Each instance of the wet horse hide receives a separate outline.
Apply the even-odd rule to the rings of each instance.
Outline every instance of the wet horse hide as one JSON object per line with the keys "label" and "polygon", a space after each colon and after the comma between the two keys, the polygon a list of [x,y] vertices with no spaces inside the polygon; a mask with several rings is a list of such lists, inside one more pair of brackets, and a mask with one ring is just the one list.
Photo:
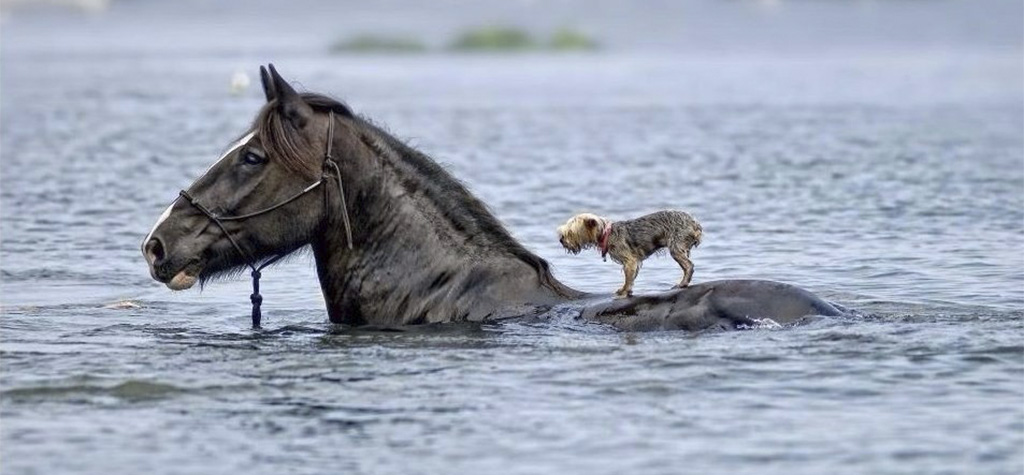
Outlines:
{"label": "wet horse hide", "polygon": [[561,283],[552,275],[548,263],[519,244],[478,198],[427,155],[413,149],[334,99],[318,94],[296,92],[272,66],[259,69],[266,100],[248,131],[166,209],[145,239],[141,247],[153,278],[177,291],[250,268],[254,277],[254,324],[258,324],[260,269],[308,245],[312,252],[331,323],[388,327],[440,322],[483,321],[542,316],[555,307],[579,309],[579,318],[631,331],[731,329],[750,328],[767,318],[784,325],[811,315],[839,315],[841,310],[807,291],[788,284],[759,280],[727,280],[699,283],[686,288],[613,301],[609,296],[585,294]]}

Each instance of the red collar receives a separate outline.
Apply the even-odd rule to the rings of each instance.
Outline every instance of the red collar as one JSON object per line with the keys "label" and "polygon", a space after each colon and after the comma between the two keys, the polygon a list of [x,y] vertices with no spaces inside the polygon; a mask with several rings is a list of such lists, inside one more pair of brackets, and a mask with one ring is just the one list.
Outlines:
{"label": "red collar", "polygon": [[609,222],[605,227],[600,237],[599,242],[599,248],[601,251],[602,259],[607,255],[609,249],[608,246],[608,241],[611,231],[612,227],[612,223]]}

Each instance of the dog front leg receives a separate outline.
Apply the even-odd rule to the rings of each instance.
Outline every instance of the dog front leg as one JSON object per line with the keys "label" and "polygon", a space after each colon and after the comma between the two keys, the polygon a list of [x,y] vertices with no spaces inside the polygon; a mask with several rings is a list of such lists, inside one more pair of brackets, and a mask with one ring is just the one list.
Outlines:
{"label": "dog front leg", "polygon": [[670,252],[673,259],[679,264],[683,271],[683,276],[680,281],[676,286],[678,288],[682,288],[686,287],[690,284],[694,271],[694,266],[692,262],[689,258],[689,250],[673,248]]}
{"label": "dog front leg", "polygon": [[634,281],[638,273],[639,267],[638,263],[632,261],[628,261],[624,263],[623,269],[625,278],[624,286],[615,293],[615,298],[618,299],[626,298],[632,296],[633,292],[632,292]]}

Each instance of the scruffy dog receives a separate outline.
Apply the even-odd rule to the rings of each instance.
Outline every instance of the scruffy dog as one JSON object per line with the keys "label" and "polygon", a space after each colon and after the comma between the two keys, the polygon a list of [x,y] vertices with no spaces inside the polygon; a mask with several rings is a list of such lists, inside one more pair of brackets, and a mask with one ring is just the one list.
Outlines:
{"label": "scruffy dog", "polygon": [[684,211],[660,211],[631,220],[615,222],[593,214],[587,213],[575,215],[557,229],[559,240],[563,247],[573,254],[577,254],[583,250],[595,246],[600,249],[603,258],[609,255],[616,262],[623,265],[625,280],[623,285],[615,294],[615,298],[625,298],[632,295],[633,284],[643,261],[661,248],[668,248],[670,255],[681,266],[684,275],[676,287],[687,287],[692,279],[694,267],[689,257],[690,249],[699,245],[701,241],[702,229],[699,223]]}

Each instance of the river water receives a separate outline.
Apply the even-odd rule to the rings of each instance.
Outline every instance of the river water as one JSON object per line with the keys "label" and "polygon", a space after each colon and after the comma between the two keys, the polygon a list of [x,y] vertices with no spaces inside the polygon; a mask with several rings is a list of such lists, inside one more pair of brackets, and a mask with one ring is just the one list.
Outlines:
{"label": "river water", "polygon": [[[5,474],[210,473],[1020,473],[1024,468],[1024,85],[1019,6],[1012,2],[834,2],[827,5],[723,2],[662,5],[697,31],[676,38],[654,12],[617,21],[612,1],[578,15],[620,47],[593,54],[330,56],[324,47],[340,29],[298,28],[303,20],[324,26],[323,15],[278,12],[273,2],[256,2],[236,19],[224,2],[118,2],[105,14],[16,11],[3,19],[0,200],[2,304],[0,323],[0,471]],[[593,254],[566,255],[552,231],[572,213],[589,210],[620,219],[663,208],[687,209],[703,223],[706,239],[693,255],[697,282],[721,278],[765,278],[798,284],[860,313],[857,317],[821,319],[798,327],[711,334],[622,334],[555,311],[545,322],[427,327],[381,333],[329,325],[309,255],[301,255],[265,273],[264,331],[248,330],[248,282],[241,279],[175,294],[150,279],[138,245],[163,208],[243,131],[262,102],[257,87],[232,97],[227,82],[239,67],[251,74],[268,60],[303,89],[332,94],[446,165],[486,202],[519,240],[552,263],[557,278],[581,290],[610,293],[620,282],[620,269]],[[444,32],[477,17],[482,7],[440,2],[449,24],[412,5],[404,17],[364,8],[347,21],[337,5],[328,11],[338,23],[386,19],[440,45]],[[636,292],[662,291],[678,279],[678,268],[664,255],[646,261]],[[495,11],[541,30],[556,19],[528,15],[530,5],[506,2]],[[251,27],[276,16],[287,26],[276,37]],[[720,19],[708,26],[683,14],[692,8]],[[555,2],[555,12],[563,16],[580,4]]]}

